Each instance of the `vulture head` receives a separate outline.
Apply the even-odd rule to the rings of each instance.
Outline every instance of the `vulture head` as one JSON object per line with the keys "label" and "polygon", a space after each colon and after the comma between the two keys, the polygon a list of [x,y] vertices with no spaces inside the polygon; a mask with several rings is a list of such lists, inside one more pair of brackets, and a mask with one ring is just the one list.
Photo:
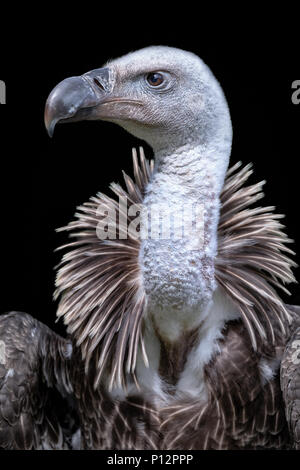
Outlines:
{"label": "vulture head", "polygon": [[222,89],[210,70],[201,59],[192,53],[174,48],[162,46],[153,46],[139,50],[107,63],[104,67],[90,71],[80,76],[67,78],[58,84],[51,93],[47,101],[45,113],[45,122],[49,135],[53,134],[55,125],[59,122],[71,122],[83,120],[103,120],[117,123],[135,136],[147,142],[156,152],[163,149],[177,148],[192,142],[205,145],[221,140],[231,144],[231,126],[228,107]]}

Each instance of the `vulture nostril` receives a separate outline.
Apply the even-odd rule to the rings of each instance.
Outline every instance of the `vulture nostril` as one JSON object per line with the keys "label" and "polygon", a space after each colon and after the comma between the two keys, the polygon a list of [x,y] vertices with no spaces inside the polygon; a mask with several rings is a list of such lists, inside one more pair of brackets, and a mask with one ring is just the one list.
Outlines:
{"label": "vulture nostril", "polygon": [[104,88],[100,82],[97,78],[95,78],[93,79],[95,84],[102,90],[104,91]]}

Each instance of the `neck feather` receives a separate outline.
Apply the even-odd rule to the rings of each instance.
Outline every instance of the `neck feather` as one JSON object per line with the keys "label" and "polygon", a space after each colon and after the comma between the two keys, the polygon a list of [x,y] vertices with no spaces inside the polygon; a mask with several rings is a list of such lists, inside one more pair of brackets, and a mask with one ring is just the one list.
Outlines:
{"label": "neck feather", "polygon": [[[224,148],[222,152],[214,152],[215,149],[198,144],[194,145],[189,144],[177,149],[172,153],[165,151],[157,152],[155,156],[155,168],[153,177],[146,190],[144,205],[151,216],[151,226],[158,227],[159,238],[153,239],[148,229],[148,238],[141,243],[140,262],[144,286],[148,299],[148,305],[159,333],[168,341],[176,341],[187,331],[191,331],[201,323],[204,313],[210,305],[213,293],[216,287],[214,272],[214,261],[217,251],[217,229],[219,217],[219,195],[222,188],[229,158],[228,149]],[[161,233],[161,222],[169,224],[170,232]],[[159,208],[159,216],[152,208]],[[171,238],[165,237],[165,233],[169,233]],[[189,224],[191,216],[194,220]],[[175,232],[175,227],[180,230]]]}
{"label": "neck feather", "polygon": [[[223,149],[196,143],[185,145],[176,149],[161,150],[155,153],[155,165],[153,178],[147,189],[146,193],[148,194],[154,189],[162,194],[165,189],[169,190],[171,194],[176,194],[180,197],[185,196],[193,198],[198,200],[202,198],[205,199],[208,197],[208,188],[213,186],[215,197],[218,197],[222,189],[229,160],[230,147],[225,143]],[[173,185],[173,190],[168,186]]]}

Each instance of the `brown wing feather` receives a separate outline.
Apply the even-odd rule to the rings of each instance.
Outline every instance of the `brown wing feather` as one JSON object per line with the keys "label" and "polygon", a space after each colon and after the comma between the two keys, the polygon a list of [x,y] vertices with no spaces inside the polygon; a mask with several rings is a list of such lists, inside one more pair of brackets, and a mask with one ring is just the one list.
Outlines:
{"label": "brown wing feather", "polygon": [[221,450],[232,449],[280,449],[289,447],[289,436],[285,419],[283,406],[278,377],[263,385],[261,381],[259,370],[259,362],[260,356],[253,349],[249,338],[244,333],[243,324],[231,322],[228,326],[220,343],[220,350],[205,368],[205,380],[208,390],[208,401],[204,404],[198,401],[185,403],[180,402],[163,410],[163,419],[161,428],[164,439],[162,449],[209,449]]}
{"label": "brown wing feather", "polygon": [[70,425],[64,421],[74,419],[68,411],[68,406],[62,396],[66,396],[72,393],[67,367],[68,343],[32,317],[24,313],[11,312],[0,316],[0,448],[11,449],[58,449],[70,447],[70,442],[72,431],[63,427]]}
{"label": "brown wing feather", "polygon": [[286,347],[281,365],[281,387],[285,404],[286,417],[291,435],[292,443],[295,449],[300,450],[300,307],[292,306],[288,306],[296,315],[295,323],[296,327]]}

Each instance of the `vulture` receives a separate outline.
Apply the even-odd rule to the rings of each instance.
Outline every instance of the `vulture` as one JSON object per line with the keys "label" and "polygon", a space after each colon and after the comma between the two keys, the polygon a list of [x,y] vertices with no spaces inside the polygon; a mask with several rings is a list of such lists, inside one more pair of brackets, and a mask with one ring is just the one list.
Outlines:
{"label": "vulture", "polygon": [[103,67],[61,81],[49,95],[45,110],[45,125],[51,137],[57,123],[103,119],[117,124],[152,147],[154,160],[146,159],[142,147],[133,150],[133,178],[124,173],[124,184],[111,184],[109,196],[99,193],[78,208],[73,221],[63,228],[70,238],[62,248],[64,254],[57,273],[55,297],[58,301],[57,318],[63,319],[67,332],[65,339],[25,312],[10,312],[0,316],[0,447],[6,449],[146,449],[155,450],[300,449],[300,307],[285,304],[278,292],[288,293],[286,284],[296,281],[291,270],[295,265],[289,239],[273,206],[259,206],[264,182],[248,184],[253,167],[239,163],[228,169],[232,140],[232,127],[229,109],[222,88],[206,64],[193,53],[165,46],[151,46],[109,61]]}

